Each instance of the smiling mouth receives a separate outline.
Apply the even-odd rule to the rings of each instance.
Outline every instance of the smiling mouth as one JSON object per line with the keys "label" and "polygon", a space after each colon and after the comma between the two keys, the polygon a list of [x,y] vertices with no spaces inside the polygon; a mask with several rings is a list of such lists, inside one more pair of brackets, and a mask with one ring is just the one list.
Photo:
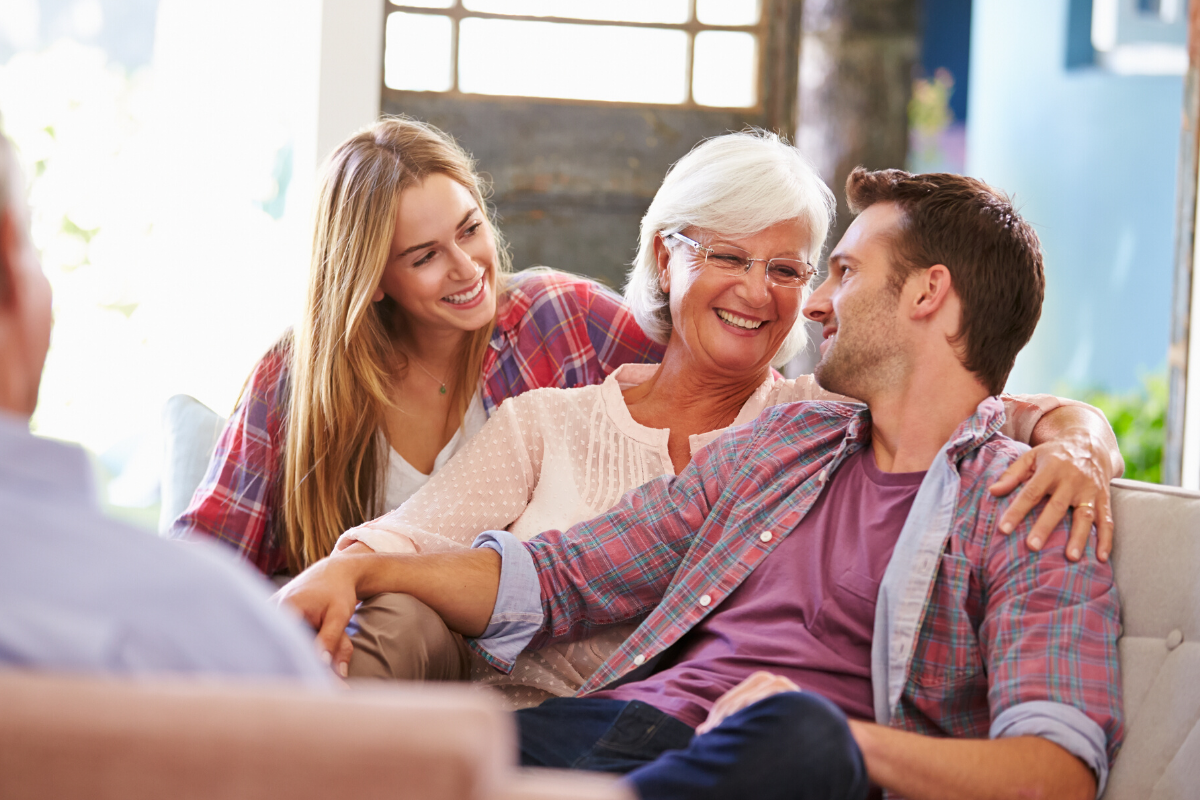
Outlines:
{"label": "smiling mouth", "polygon": [[721,309],[716,309],[717,316],[725,323],[738,328],[748,330],[755,330],[761,327],[765,321],[761,320],[752,320]]}
{"label": "smiling mouth", "polygon": [[443,301],[453,304],[465,304],[476,298],[483,289],[484,281],[482,276],[477,283],[470,288],[460,293],[449,295],[442,298]]}
{"label": "smiling mouth", "polygon": [[836,338],[839,329],[834,328],[834,329],[827,331],[823,331],[823,338],[819,348],[822,355],[826,353],[828,349]]}

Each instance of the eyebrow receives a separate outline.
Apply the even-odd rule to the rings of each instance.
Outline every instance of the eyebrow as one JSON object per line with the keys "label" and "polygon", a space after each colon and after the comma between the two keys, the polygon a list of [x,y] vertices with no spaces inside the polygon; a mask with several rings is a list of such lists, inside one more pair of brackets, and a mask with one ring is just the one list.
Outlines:
{"label": "eyebrow", "polygon": [[[403,251],[394,257],[402,257],[422,249],[436,245],[437,241],[430,241],[412,246]],[[456,226],[456,230],[462,227],[476,213],[477,209],[471,209],[460,221]]]}
{"label": "eyebrow", "polygon": [[[702,245],[710,248],[717,245],[723,245],[729,247],[733,247],[743,251],[749,253],[742,245],[718,237],[714,241],[707,245]],[[792,252],[788,251],[788,254],[771,257],[774,258],[793,258],[807,264],[810,263],[805,255],[799,252]]]}

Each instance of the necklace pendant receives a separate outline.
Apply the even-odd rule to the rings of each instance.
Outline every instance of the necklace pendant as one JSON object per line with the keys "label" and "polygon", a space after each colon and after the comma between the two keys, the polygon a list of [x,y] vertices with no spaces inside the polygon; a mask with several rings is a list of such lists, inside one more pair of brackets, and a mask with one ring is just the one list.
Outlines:
{"label": "necklace pendant", "polygon": [[447,391],[446,387],[443,383],[440,387],[440,394],[445,395]]}

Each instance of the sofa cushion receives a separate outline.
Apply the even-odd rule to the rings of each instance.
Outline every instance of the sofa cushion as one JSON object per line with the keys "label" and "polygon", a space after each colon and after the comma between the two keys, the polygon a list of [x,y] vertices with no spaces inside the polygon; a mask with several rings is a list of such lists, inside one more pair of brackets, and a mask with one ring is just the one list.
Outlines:
{"label": "sofa cushion", "polygon": [[1116,530],[1113,558],[1114,570],[1121,599],[1123,632],[1119,644],[1123,681],[1126,729],[1125,741],[1110,776],[1105,800],[1170,800],[1195,796],[1200,782],[1200,551],[1200,493],[1130,481],[1113,481],[1113,502]]}
{"label": "sofa cushion", "polygon": [[181,394],[171,397],[164,406],[162,423],[164,431],[164,460],[161,484],[161,504],[158,528],[164,534],[171,524],[188,506],[196,489],[202,480],[225,422],[221,416],[190,396]]}

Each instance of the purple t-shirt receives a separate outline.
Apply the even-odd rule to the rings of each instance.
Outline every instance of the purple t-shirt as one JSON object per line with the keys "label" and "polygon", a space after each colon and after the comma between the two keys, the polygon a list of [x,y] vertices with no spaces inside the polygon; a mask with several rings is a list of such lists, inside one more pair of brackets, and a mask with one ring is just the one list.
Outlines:
{"label": "purple t-shirt", "polygon": [[878,469],[870,444],[847,458],[808,514],[735,591],[666,654],[662,668],[647,679],[589,695],[624,700],[641,700],[695,728],[703,722],[717,698],[760,669],[786,677],[804,689],[826,696],[852,718],[874,719],[870,667],[871,647],[878,587],[925,472],[889,474]]}

